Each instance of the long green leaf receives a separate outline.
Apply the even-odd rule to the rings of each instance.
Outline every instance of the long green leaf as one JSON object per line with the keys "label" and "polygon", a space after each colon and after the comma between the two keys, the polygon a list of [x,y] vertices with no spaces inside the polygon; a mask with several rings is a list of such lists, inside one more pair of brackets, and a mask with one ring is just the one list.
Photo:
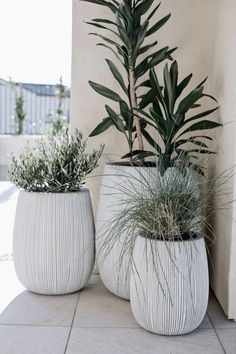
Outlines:
{"label": "long green leaf", "polygon": [[147,20],[150,21],[150,20],[154,15],[159,7],[160,7],[161,3],[161,1],[153,10],[150,14],[149,16],[148,14]]}
{"label": "long green leaf", "polygon": [[89,35],[93,35],[99,37],[105,41],[106,42],[110,44],[115,46],[120,54],[124,57],[125,56],[127,56],[126,52],[123,49],[119,44],[119,43],[116,42],[102,35],[95,33],[89,33]]}
{"label": "long green leaf", "polygon": [[122,119],[107,105],[105,105],[106,110],[109,115],[109,116],[113,123],[119,131],[123,133],[125,132],[125,128],[123,124]]}
{"label": "long green leaf", "polygon": [[155,24],[147,31],[146,35],[147,37],[153,34],[157,31],[168,21],[171,16],[171,14],[169,14],[167,15]]}
{"label": "long green leaf", "polygon": [[150,151],[135,150],[131,153],[129,153],[123,156],[122,155],[122,159],[133,157],[133,160],[138,160],[153,156],[158,156],[157,153]]}
{"label": "long green leaf", "polygon": [[91,21],[99,23],[102,23],[114,25],[116,26],[116,23],[110,20],[106,19],[98,18],[94,18],[96,19],[92,19]]}
{"label": "long green leaf", "polygon": [[118,9],[119,8],[112,3],[108,1],[102,0],[79,0],[81,1],[95,4],[100,5],[107,7],[111,10],[112,10],[113,13],[117,13],[116,12]]}
{"label": "long green leaf", "polygon": [[174,148],[176,148],[182,145],[184,145],[190,143],[197,145],[201,147],[208,148],[208,145],[203,142],[202,142],[198,140],[196,140],[192,137],[188,139],[184,139],[178,140],[179,141],[173,143],[172,146]]}
{"label": "long green leaf", "polygon": [[178,65],[176,60],[171,64],[170,71],[170,76],[172,84],[172,91],[171,108],[172,113],[174,110],[175,105],[176,101],[177,88],[178,84]]}
{"label": "long green leaf", "polygon": [[107,117],[108,118],[103,119],[103,121],[97,125],[97,127],[90,133],[89,137],[97,136],[98,135],[102,133],[106,130],[112,125],[113,125],[113,123],[111,119]]}
{"label": "long green leaf", "polygon": [[138,55],[144,54],[145,52],[157,45],[158,42],[156,41],[151,44],[147,45],[146,45],[140,48],[138,52]]}
{"label": "long green leaf", "polygon": [[185,114],[188,110],[192,108],[192,107],[202,96],[203,91],[203,87],[198,87],[200,88],[195,89],[192,91],[180,102],[177,110],[176,113]]}
{"label": "long green leaf", "polygon": [[200,113],[191,117],[186,120],[185,121],[184,123],[186,124],[194,120],[202,118],[209,115],[217,110],[220,107],[216,107],[213,109],[211,109]]}
{"label": "long green leaf", "polygon": [[146,20],[140,27],[137,31],[137,40],[135,45],[131,54],[131,62],[133,66],[138,56],[139,51],[141,46],[143,43],[146,36],[147,29],[149,24],[150,23]]}
{"label": "long green leaf", "polygon": [[167,118],[169,114],[168,109],[164,100],[162,93],[161,88],[159,84],[158,79],[155,73],[155,70],[153,69],[151,69],[149,75],[152,87],[152,90],[155,92],[158,99],[163,107],[163,108],[165,112]]}
{"label": "long green leaf", "polygon": [[103,29],[107,30],[111,32],[115,35],[119,37],[119,34],[115,31],[105,26],[100,24],[101,23],[95,23],[87,21],[86,24],[93,26],[97,28]]}
{"label": "long green leaf", "polygon": [[103,43],[97,43],[97,46],[101,46],[106,48],[113,52],[113,53],[122,65],[125,67],[125,66],[118,54],[116,53],[114,49],[107,45]]}
{"label": "long green leaf", "polygon": [[133,125],[133,115],[128,106],[126,102],[124,101],[122,101],[118,104],[120,104],[120,111],[121,115],[125,121],[126,123],[126,127],[129,132],[132,131]]}
{"label": "long green leaf", "polygon": [[147,93],[143,95],[141,100],[139,104],[139,108],[142,109],[143,109],[149,105],[153,100],[155,97],[155,91],[151,89]]}
{"label": "long green leaf", "polygon": [[171,78],[170,73],[168,68],[168,64],[166,64],[164,68],[163,74],[164,78],[165,90],[166,101],[166,105],[168,105],[169,113],[172,113],[172,108],[173,94],[173,90]]}
{"label": "long green leaf", "polygon": [[108,59],[106,59],[106,61],[113,75],[120,85],[123,90],[126,94],[127,95],[128,95],[128,91],[126,87],[125,83],[121,74],[120,73],[120,72],[112,61]]}
{"label": "long green leaf", "polygon": [[112,100],[118,102],[122,100],[120,96],[112,90],[104,86],[94,82],[90,81],[89,82],[90,86],[99,94]]}
{"label": "long green leaf", "polygon": [[180,97],[180,96],[185,88],[186,88],[190,81],[193,75],[194,74],[191,74],[189,75],[183,79],[177,87],[176,96],[176,98]]}
{"label": "long green leaf", "polygon": [[217,128],[222,126],[222,124],[212,121],[206,120],[204,120],[193,124],[186,129],[180,134],[176,140],[181,136],[187,133],[192,131],[205,130]]}
{"label": "long green leaf", "polygon": [[159,154],[161,153],[161,149],[159,145],[158,144],[144,128],[142,131],[142,133],[143,135],[148,142]]}
{"label": "long green leaf", "polygon": [[136,8],[134,14],[136,16],[141,16],[145,14],[150,8],[152,5],[154,1],[155,0],[144,0],[146,1],[142,1]]}

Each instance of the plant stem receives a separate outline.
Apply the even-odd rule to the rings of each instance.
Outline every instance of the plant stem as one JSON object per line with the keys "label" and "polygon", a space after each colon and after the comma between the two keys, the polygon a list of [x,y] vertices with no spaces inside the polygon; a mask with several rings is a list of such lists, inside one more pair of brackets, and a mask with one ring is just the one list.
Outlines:
{"label": "plant stem", "polygon": [[144,148],[142,136],[140,121],[139,117],[138,117],[136,109],[138,108],[137,105],[137,99],[135,85],[136,81],[135,76],[134,67],[130,67],[129,70],[130,92],[130,96],[131,106],[132,112],[134,116],[134,119],[136,130],[138,145],[138,149],[140,150],[144,150]]}

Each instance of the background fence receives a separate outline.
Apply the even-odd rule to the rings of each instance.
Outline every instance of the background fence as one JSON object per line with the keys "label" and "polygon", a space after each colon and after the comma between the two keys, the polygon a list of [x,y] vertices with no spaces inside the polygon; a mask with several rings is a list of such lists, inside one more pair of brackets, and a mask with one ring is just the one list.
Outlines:
{"label": "background fence", "polygon": [[[49,119],[52,120],[56,115],[60,101],[57,90],[59,85],[28,84],[24,83],[21,84],[17,83],[13,83],[0,79],[0,134],[16,134],[17,132],[16,103],[17,95],[19,96],[19,89],[23,99],[23,109],[26,115],[23,124],[23,134],[40,134],[50,127]],[[61,102],[61,109],[66,120],[69,122],[70,108],[70,90],[64,87],[65,89],[65,94]]]}

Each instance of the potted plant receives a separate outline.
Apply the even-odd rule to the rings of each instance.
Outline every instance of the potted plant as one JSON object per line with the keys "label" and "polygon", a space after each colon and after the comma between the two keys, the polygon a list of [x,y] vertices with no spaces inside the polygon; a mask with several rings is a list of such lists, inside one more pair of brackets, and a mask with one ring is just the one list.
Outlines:
{"label": "potted plant", "polygon": [[[99,83],[89,81],[90,86],[100,95],[116,103],[118,107],[115,109],[106,104],[105,107],[107,115],[91,133],[90,136],[95,136],[102,133],[112,126],[116,128],[118,132],[124,135],[127,142],[127,153],[130,161],[107,164],[104,169],[102,184],[99,201],[96,225],[98,229],[111,218],[113,211],[112,205],[117,203],[116,195],[111,191],[120,181],[120,176],[126,173],[135,173],[133,156],[144,149],[142,130],[148,125],[145,119],[139,117],[136,109],[143,108],[139,105],[143,100],[150,87],[150,81],[145,77],[149,70],[155,67],[166,59],[172,59],[171,55],[176,48],[171,49],[167,46],[159,49],[156,38],[150,40],[157,32],[170,18],[169,14],[151,24],[158,11],[160,4],[154,6],[154,0],[145,0],[141,1],[125,0],[121,2],[102,0],[81,0],[105,7],[112,13],[110,18],[95,18],[87,23],[94,27],[100,29],[101,33],[91,33],[102,40],[98,45],[106,48],[112,52],[118,65],[109,59],[106,60],[108,67],[119,86],[122,93],[117,92]],[[123,298],[129,299],[129,281],[117,276],[116,267],[122,243],[116,245],[111,252],[109,263],[104,262],[100,274],[107,288],[115,294]],[[145,167],[144,154],[137,165],[141,168]],[[123,268],[123,273],[126,279],[128,270],[124,259]],[[108,37],[103,33],[108,32]],[[146,165],[151,166],[149,161]],[[134,148],[137,142],[138,147]]]}
{"label": "potted plant", "polygon": [[[207,307],[209,286],[207,257],[205,244],[206,232],[205,228],[212,232],[207,219],[213,211],[209,201],[211,194],[217,192],[217,198],[220,205],[224,175],[219,182],[209,180],[206,186],[202,176],[198,185],[195,176],[189,168],[182,170],[178,168],[167,169],[163,177],[158,171],[148,176],[139,170],[139,178],[131,181],[131,177],[127,175],[126,199],[123,203],[123,210],[118,212],[107,226],[106,239],[101,239],[101,246],[104,255],[109,254],[115,239],[118,243],[122,233],[126,231],[126,240],[122,239],[123,247],[120,256],[120,263],[126,254],[130,254],[129,261],[131,265],[130,296],[132,310],[135,318],[140,325],[147,330],[156,333],[166,335],[178,335],[192,331],[201,323],[205,315]],[[204,208],[208,215],[204,214]]]}
{"label": "potted plant", "polygon": [[21,189],[19,195],[16,212],[13,241],[13,248],[15,269],[19,279],[26,288],[37,293],[53,295],[71,293],[83,288],[89,279],[94,263],[94,225],[89,190],[83,187],[86,175],[98,166],[98,160],[102,154],[103,146],[97,151],[86,153],[86,142],[83,142],[81,133],[76,131],[74,136],[69,136],[68,132],[63,135],[55,137],[51,136],[39,139],[34,146],[26,146],[17,159],[13,156],[9,165],[9,179]]}

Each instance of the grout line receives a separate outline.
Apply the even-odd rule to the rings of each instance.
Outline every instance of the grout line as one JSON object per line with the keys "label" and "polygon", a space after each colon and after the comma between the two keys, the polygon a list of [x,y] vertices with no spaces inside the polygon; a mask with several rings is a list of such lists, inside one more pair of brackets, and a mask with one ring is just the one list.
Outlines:
{"label": "grout line", "polygon": [[133,327],[125,326],[118,326],[114,327],[110,326],[77,326],[72,328],[79,329],[112,329],[110,330],[117,329],[133,329],[131,330],[143,329],[142,327],[138,326],[134,327],[133,325]]}
{"label": "grout line", "polygon": [[227,354],[222,342],[217,332],[216,328],[215,328],[212,320],[208,314],[207,312],[207,314],[209,318],[210,323],[211,323],[216,336],[218,340],[218,342],[219,342],[224,354]]}
{"label": "grout line", "polygon": [[0,327],[3,326],[14,326],[31,327],[39,327],[56,328],[68,328],[71,326],[69,325],[60,325],[58,324],[59,325],[54,324],[56,325],[51,325],[45,324],[47,325],[41,324],[32,324],[28,323],[30,324],[14,323],[0,323]]}
{"label": "grout line", "polygon": [[71,323],[69,332],[67,340],[65,347],[64,354],[66,354],[66,353],[68,346],[72,330],[75,317],[78,306],[80,295],[80,293],[79,293],[77,301],[73,315]]}

